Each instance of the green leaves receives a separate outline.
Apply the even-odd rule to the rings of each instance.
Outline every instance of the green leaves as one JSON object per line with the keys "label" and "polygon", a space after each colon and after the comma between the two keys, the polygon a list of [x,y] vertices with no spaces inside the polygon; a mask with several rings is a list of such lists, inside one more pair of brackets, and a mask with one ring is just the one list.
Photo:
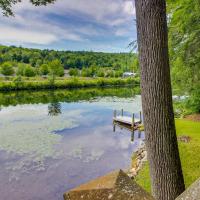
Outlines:
{"label": "green leaves", "polygon": [[64,68],[60,60],[56,59],[57,60],[54,60],[50,62],[49,62],[48,66],[49,64],[49,70],[51,75],[56,76],[64,76]]}
{"label": "green leaves", "polygon": [[6,76],[12,76],[15,72],[13,66],[14,65],[10,62],[6,62],[2,64],[0,70],[1,73]]}
{"label": "green leaves", "polygon": [[[14,16],[14,14],[12,10],[12,6],[16,4],[21,2],[21,0],[1,0],[0,3],[0,7],[2,10],[3,15],[8,17],[9,16]],[[31,3],[36,6],[47,5],[47,4],[55,2],[55,0],[30,0]]]}
{"label": "green leaves", "polygon": [[200,106],[199,95],[196,95],[199,93],[200,77],[200,15],[200,0],[168,0],[168,10],[170,18],[169,23],[169,40],[170,54],[172,70],[172,79],[174,88],[179,90],[190,95],[190,99],[187,103],[193,112],[200,112]]}

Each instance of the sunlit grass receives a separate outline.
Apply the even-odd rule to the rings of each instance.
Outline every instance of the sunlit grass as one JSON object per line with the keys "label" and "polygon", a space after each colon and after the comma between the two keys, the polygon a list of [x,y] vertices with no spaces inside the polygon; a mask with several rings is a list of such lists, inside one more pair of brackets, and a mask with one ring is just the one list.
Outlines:
{"label": "sunlit grass", "polygon": [[[194,181],[200,177],[200,122],[195,122],[183,120],[178,119],[180,120],[176,120],[177,135],[180,136],[182,135],[191,137],[191,141],[188,143],[179,142],[179,148],[183,171],[185,182],[186,187],[187,187],[193,183]],[[151,192],[151,186],[149,172],[149,168],[148,164],[146,164],[137,177],[136,181],[143,187],[148,191]]]}

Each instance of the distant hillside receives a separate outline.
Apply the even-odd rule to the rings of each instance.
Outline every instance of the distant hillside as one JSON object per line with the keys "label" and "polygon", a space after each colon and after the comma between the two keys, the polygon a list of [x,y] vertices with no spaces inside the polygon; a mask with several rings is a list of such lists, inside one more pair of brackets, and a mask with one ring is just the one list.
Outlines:
{"label": "distant hillside", "polygon": [[118,70],[129,71],[133,69],[137,62],[137,56],[132,53],[112,53],[92,52],[80,51],[76,52],[70,51],[65,51],[45,50],[33,49],[11,46],[9,47],[0,45],[0,64],[7,61],[29,64],[33,67],[38,67],[45,63],[47,63],[53,60],[58,59],[60,60],[65,69],[74,68],[82,69],[83,68],[94,67],[98,67],[113,68],[114,70]]}

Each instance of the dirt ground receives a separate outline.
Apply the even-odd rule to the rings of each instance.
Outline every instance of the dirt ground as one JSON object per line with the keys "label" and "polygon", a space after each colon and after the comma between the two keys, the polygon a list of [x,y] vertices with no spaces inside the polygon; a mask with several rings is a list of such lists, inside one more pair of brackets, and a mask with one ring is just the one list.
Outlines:
{"label": "dirt ground", "polygon": [[193,115],[189,115],[185,117],[185,119],[193,121],[197,121],[200,122],[200,114],[191,114]]}

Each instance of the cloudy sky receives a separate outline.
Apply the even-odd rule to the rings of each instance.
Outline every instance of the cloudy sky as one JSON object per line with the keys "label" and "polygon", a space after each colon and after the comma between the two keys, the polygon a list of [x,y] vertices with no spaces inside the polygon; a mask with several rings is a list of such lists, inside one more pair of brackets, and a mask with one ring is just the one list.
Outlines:
{"label": "cloudy sky", "polygon": [[0,44],[8,45],[12,45],[44,49],[45,48],[63,50],[86,50],[112,52],[119,52],[130,51],[127,47],[130,42],[136,39],[135,21],[134,23],[135,15],[135,10],[133,4],[133,0],[59,0],[54,4],[37,8],[28,3],[28,0],[22,2],[13,7],[15,13],[15,17],[4,17],[0,14]]}

